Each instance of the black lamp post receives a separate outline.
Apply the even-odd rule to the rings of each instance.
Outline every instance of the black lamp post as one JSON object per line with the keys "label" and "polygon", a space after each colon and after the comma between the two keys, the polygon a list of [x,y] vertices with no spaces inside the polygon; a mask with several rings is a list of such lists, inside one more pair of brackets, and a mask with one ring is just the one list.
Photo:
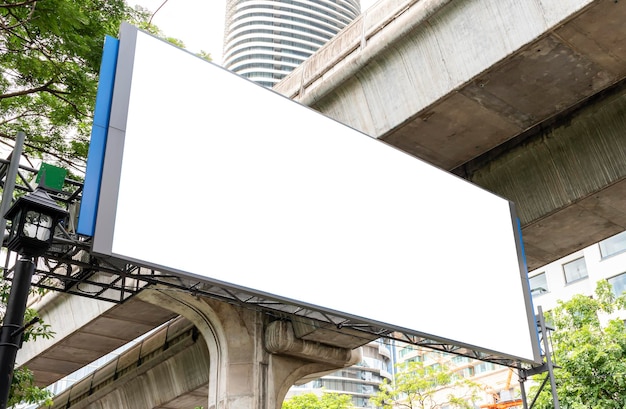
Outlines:
{"label": "black lamp post", "polygon": [[30,291],[31,281],[35,268],[33,258],[42,255],[51,245],[55,229],[59,221],[67,215],[67,211],[56,204],[46,191],[38,187],[34,192],[19,198],[7,212],[5,218],[11,221],[11,225],[6,248],[19,254],[19,259],[14,268],[14,274],[3,324],[0,330],[0,409],[6,409],[8,398],[17,352],[21,345],[24,328],[24,317],[27,299]]}

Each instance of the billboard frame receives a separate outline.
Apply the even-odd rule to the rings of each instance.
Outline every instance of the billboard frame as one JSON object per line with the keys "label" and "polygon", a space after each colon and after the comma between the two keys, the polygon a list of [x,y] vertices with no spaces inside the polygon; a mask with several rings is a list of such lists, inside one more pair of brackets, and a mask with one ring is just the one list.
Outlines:
{"label": "billboard frame", "polygon": [[[525,356],[515,355],[467,342],[383,321],[301,300],[221,279],[199,274],[184,268],[178,268],[144,258],[120,253],[114,249],[120,190],[123,170],[129,109],[133,109],[130,102],[135,64],[137,38],[150,36],[125,23],[122,27],[111,106],[104,161],[99,164],[102,171],[99,199],[96,208],[97,213],[93,233],[92,253],[119,262],[144,267],[153,272],[152,277],[164,277],[163,282],[171,281],[174,276],[178,286],[195,289],[209,296],[269,310],[279,315],[288,314],[296,319],[314,319],[328,324],[338,330],[342,328],[357,328],[371,334],[398,339],[411,343],[509,366],[538,363],[540,359],[536,327],[527,277],[521,234],[513,203],[507,201],[510,218],[508,227],[513,233],[522,302],[524,309],[531,353]],[[89,235],[88,229],[78,233]],[[382,142],[373,140],[383,146],[390,147]],[[251,83],[246,85],[257,86]]]}

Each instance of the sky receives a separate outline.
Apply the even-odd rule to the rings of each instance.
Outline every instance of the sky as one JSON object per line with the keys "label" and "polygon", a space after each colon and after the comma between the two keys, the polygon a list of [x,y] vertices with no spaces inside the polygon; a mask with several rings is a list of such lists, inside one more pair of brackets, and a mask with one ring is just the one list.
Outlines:
{"label": "sky", "polygon": [[[210,53],[214,63],[221,64],[221,56],[222,50],[226,0],[126,0],[130,6],[139,5],[153,12],[158,10],[151,21],[160,28],[166,35],[182,40],[189,51],[194,52],[205,51]],[[378,0],[361,0],[362,10],[366,10]]]}

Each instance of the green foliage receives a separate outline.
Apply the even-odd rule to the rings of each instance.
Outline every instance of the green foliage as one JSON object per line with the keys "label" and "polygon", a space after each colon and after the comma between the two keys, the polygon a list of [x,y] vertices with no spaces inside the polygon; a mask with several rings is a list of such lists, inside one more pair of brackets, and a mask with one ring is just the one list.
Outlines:
{"label": "green foliage", "polygon": [[[141,25],[151,17],[146,10],[131,8],[122,0],[5,0],[0,3],[0,115],[0,143],[11,148],[18,130],[26,133],[25,153],[80,173],[86,160],[103,45],[106,34],[116,38],[122,20]],[[32,403],[48,400],[49,393],[34,386],[32,373],[25,369],[19,369],[14,375],[10,398],[11,403],[25,402]],[[51,337],[53,333],[47,324],[39,322],[25,329],[24,342]],[[0,279],[0,297],[6,302],[9,286]],[[36,311],[28,310],[24,322],[31,322],[36,316]],[[182,45],[180,41],[170,38],[169,41]],[[151,29],[163,36],[156,26]]]}
{"label": "green foliage", "polygon": [[152,24],[151,21],[151,13],[146,9],[140,6],[138,6],[136,10],[138,14],[135,19],[130,22],[140,29],[147,32],[168,42],[176,46],[181,48],[185,48],[184,43],[179,39],[167,36],[159,27]]}
{"label": "green foliage", "polygon": [[[142,30],[147,32],[168,42],[180,48],[185,48],[184,42],[176,38],[168,36],[158,27],[151,23],[151,15],[149,11],[141,6],[137,6],[135,20],[130,22]],[[199,57],[208,61],[212,61],[211,54],[203,50],[195,54]]]}
{"label": "green foliage", "polygon": [[207,61],[212,61],[212,59],[211,54],[203,50],[200,51],[200,52],[196,54],[199,57],[206,60]]}
{"label": "green foliage", "polygon": [[[547,315],[555,330],[552,334],[554,363],[559,367],[555,371],[559,401],[563,408],[619,409],[626,407],[626,327],[621,319],[608,320],[607,315],[626,307],[626,296],[615,297],[608,281],[604,280],[597,285],[595,297],[577,295],[568,301],[560,302],[556,308]],[[549,388],[545,388],[537,401],[536,407],[540,409],[548,409],[553,407]],[[542,380],[545,375],[538,375],[537,380]]]}
{"label": "green foliage", "polygon": [[422,362],[408,362],[399,366],[393,382],[384,380],[380,387],[380,391],[371,401],[376,405],[385,409],[400,408],[418,409],[459,408],[467,409],[474,408],[474,402],[478,400],[479,386],[474,383],[457,375],[443,364],[426,365]]}
{"label": "green foliage", "polygon": [[20,368],[14,371],[13,378],[9,395],[8,406],[12,406],[21,403],[38,404],[48,406],[53,406],[52,393],[47,390],[39,388],[34,384],[34,378],[32,372],[25,368]]}
{"label": "green foliage", "polygon": [[314,393],[306,393],[308,394],[297,395],[284,401],[282,405],[282,409],[352,409],[351,396],[334,393],[323,393],[320,397]]}
{"label": "green foliage", "polygon": [[95,95],[103,42],[105,35],[116,35],[121,21],[140,16],[121,0],[63,0],[27,1],[8,0],[0,4],[0,23],[4,26],[0,33],[0,69],[3,75],[0,79],[0,140],[8,146],[18,130],[23,130],[28,136],[26,149],[32,156],[53,158],[67,165],[74,166],[74,162],[84,159],[88,142],[88,127],[84,124],[90,121]]}
{"label": "green foliage", "polygon": [[[122,21],[129,21],[162,37],[166,36],[157,27],[146,23],[150,16],[147,10],[130,8],[123,0],[6,0],[0,4],[0,63],[0,143],[12,147],[17,130],[23,130],[27,136],[25,152],[30,155],[67,168],[80,170],[84,165],[86,159],[103,44],[106,35],[116,37]],[[183,46],[180,40],[166,37],[168,41]]]}

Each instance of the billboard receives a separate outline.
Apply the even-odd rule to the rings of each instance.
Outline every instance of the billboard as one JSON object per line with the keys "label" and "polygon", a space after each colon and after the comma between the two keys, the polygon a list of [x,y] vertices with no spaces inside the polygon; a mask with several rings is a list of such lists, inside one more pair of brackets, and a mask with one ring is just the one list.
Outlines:
{"label": "billboard", "polygon": [[[283,301],[395,329],[478,349],[526,362],[539,362],[538,345],[519,231],[513,204],[502,198],[189,53],[125,24],[103,63],[101,85],[98,102],[96,116],[102,111],[103,121],[95,125],[87,172],[85,189],[95,192],[81,204],[78,232],[93,237],[93,252]],[[493,331],[496,323],[507,331]]]}

